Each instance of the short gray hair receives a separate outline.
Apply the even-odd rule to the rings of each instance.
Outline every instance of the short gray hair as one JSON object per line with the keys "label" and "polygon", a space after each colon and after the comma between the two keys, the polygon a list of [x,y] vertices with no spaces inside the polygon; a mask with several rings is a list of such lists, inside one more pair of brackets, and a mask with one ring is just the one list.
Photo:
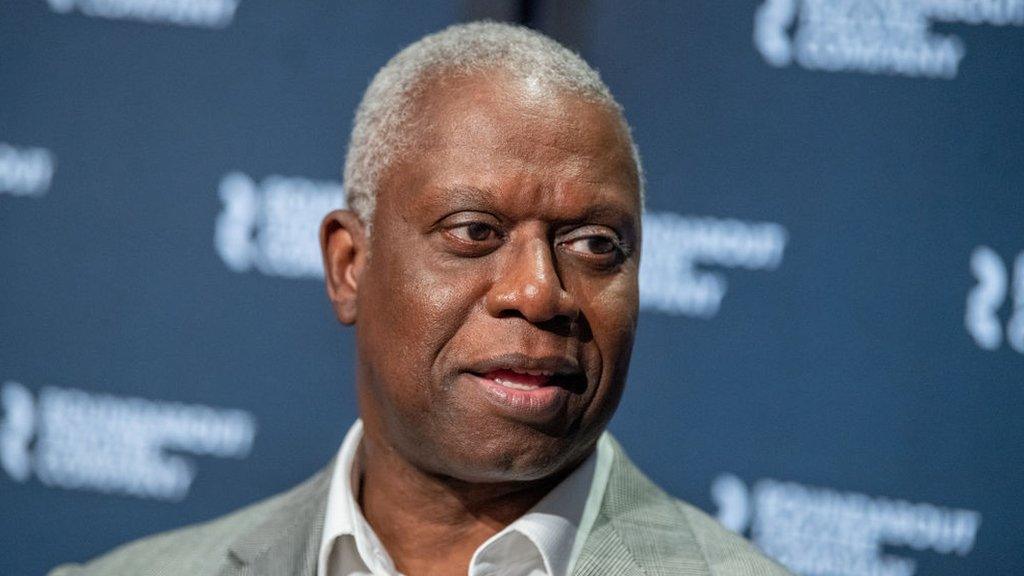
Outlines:
{"label": "short gray hair", "polygon": [[593,101],[607,105],[619,115],[627,134],[638,178],[641,203],[643,199],[643,178],[639,155],[628,126],[622,115],[622,109],[596,71],[579,56],[547,36],[524,27],[492,22],[476,22],[454,25],[423,38],[400,51],[377,73],[367,89],[357,109],[344,167],[344,182],[347,203],[369,229],[376,202],[377,189],[381,175],[409,143],[407,124],[411,121],[412,108],[426,81],[445,73],[467,74],[497,69],[518,78],[532,77]]}

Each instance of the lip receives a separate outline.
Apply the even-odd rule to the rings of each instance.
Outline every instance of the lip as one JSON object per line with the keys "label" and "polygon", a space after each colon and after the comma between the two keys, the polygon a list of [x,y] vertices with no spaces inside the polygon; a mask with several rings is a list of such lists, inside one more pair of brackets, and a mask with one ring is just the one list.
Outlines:
{"label": "lip", "polygon": [[519,372],[536,371],[549,372],[559,376],[565,376],[577,374],[581,371],[578,361],[574,358],[560,355],[530,356],[520,353],[506,353],[493,356],[483,360],[471,363],[465,370],[480,375],[499,370],[513,370]]}
{"label": "lip", "polygon": [[549,422],[563,412],[570,396],[569,390],[554,383],[547,383],[528,389],[511,388],[490,377],[467,372],[462,375],[471,381],[493,408],[506,417],[528,423],[538,424]]}
{"label": "lip", "polygon": [[471,381],[471,388],[478,390],[489,405],[503,416],[529,424],[540,424],[549,423],[563,413],[571,396],[586,380],[576,359],[568,356],[560,355],[532,356],[520,353],[507,353],[492,356],[486,359],[471,363],[463,372],[461,376]]}

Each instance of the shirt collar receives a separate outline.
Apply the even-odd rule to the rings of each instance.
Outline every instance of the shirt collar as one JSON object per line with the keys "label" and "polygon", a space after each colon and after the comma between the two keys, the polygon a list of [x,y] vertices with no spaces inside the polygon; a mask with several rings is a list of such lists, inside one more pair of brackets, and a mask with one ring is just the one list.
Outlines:
{"label": "shirt collar", "polygon": [[527,538],[541,558],[546,573],[550,576],[564,576],[568,574],[575,559],[574,555],[576,541],[584,541],[594,518],[586,518],[587,505],[596,485],[600,485],[599,491],[603,496],[603,485],[607,483],[607,473],[604,477],[604,482],[597,482],[598,463],[604,442],[603,436],[597,448],[585,461],[524,515],[495,535],[478,548],[470,565],[485,561],[493,548],[499,547],[504,540],[513,539],[513,534],[518,533]]}
{"label": "shirt collar", "polygon": [[[585,461],[524,515],[482,544],[475,552],[470,564],[470,573],[478,572],[474,568],[487,564],[501,564],[512,559],[510,550],[540,557],[547,576],[565,576],[569,574],[596,517],[606,488],[613,455],[607,435],[603,433],[594,452]],[[328,561],[334,548],[346,537],[352,538],[358,557],[350,560],[362,564],[355,568],[374,573],[397,574],[394,564],[363,515],[356,499],[359,479],[352,472],[362,434],[362,421],[357,419],[348,432],[341,446],[332,475],[318,560],[318,576],[327,576]]]}
{"label": "shirt collar", "polygon": [[328,494],[324,525],[318,561],[318,576],[328,576],[327,565],[334,546],[339,545],[338,540],[348,537],[353,539],[357,554],[349,554],[337,559],[345,563],[356,563],[355,568],[374,573],[397,574],[392,560],[366,520],[356,499],[359,477],[352,472],[362,436],[362,422],[358,418],[350,428],[339,450],[332,476]]}

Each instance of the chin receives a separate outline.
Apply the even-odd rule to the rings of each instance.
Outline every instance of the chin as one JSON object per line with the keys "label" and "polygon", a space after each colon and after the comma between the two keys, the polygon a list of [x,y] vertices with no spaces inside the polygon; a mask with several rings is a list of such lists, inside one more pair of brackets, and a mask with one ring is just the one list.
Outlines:
{"label": "chin", "polygon": [[556,475],[577,464],[593,445],[579,445],[580,437],[553,437],[538,433],[515,436],[513,441],[508,435],[483,440],[477,432],[472,442],[463,442],[439,449],[439,453],[444,454],[432,463],[435,472],[466,482],[478,483],[523,482],[539,480]]}

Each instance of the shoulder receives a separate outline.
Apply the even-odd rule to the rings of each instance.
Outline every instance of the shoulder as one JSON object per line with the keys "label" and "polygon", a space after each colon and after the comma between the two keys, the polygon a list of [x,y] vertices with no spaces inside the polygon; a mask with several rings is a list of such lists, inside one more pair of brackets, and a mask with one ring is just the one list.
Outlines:
{"label": "shoulder", "polygon": [[191,576],[206,576],[220,573],[229,561],[231,546],[242,540],[257,527],[265,525],[269,519],[287,512],[297,500],[315,497],[316,487],[322,483],[323,471],[299,486],[209,521],[149,536],[123,545],[84,564],[67,564],[56,567],[48,576],[163,576],[173,574],[187,574]]}
{"label": "shoulder", "polygon": [[791,574],[785,568],[766,557],[746,539],[728,530],[704,512],[681,500],[675,500],[676,505],[685,521],[697,540],[711,573],[715,575],[737,575],[782,576]]}
{"label": "shoulder", "polygon": [[785,576],[791,574],[785,568],[765,556],[754,546],[741,536],[728,530],[708,515],[690,504],[670,496],[655,484],[633,464],[619,445],[614,443],[615,457],[601,511],[636,561],[649,574],[669,574],[688,573],[718,576]]}
{"label": "shoulder", "polygon": [[203,575],[216,571],[227,557],[226,542],[230,542],[250,516],[258,516],[260,507],[266,506],[266,503],[259,503],[251,508],[245,508],[218,519],[146,537],[123,545],[82,565],[63,565],[51,571],[50,576],[123,575],[135,574],[139,575],[160,574],[168,572],[168,567],[174,567],[175,572]]}

